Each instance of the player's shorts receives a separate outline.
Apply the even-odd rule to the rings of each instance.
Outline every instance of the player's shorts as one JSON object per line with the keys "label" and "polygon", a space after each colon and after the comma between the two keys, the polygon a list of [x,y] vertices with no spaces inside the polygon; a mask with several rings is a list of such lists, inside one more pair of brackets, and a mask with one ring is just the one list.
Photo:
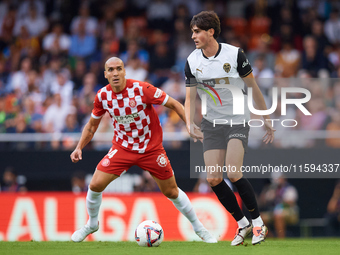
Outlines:
{"label": "player's shorts", "polygon": [[169,160],[163,147],[161,146],[151,151],[143,153],[138,153],[126,150],[119,146],[114,144],[109,151],[97,165],[97,169],[106,173],[118,175],[119,176],[127,171],[131,166],[136,165],[146,171],[149,171],[152,175],[161,180],[165,180],[173,176],[173,170]]}
{"label": "player's shorts", "polygon": [[237,139],[241,140],[246,154],[248,147],[249,125],[243,126],[245,125],[235,125],[231,126],[218,124],[214,127],[212,123],[208,121],[203,118],[201,124],[201,129],[204,135],[203,144],[203,151],[211,150],[216,149],[227,149],[228,142],[232,139]]}

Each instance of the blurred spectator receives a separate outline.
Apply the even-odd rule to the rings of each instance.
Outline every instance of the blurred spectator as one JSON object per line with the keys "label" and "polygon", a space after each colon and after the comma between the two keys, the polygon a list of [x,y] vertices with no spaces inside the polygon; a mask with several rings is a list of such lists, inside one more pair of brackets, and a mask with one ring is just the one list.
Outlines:
{"label": "blurred spectator", "polygon": [[[17,9],[16,8],[13,4],[9,5],[10,0],[2,3],[1,2],[2,6],[0,7],[1,11],[5,11],[3,17],[0,17],[0,51],[2,51],[12,40],[13,30],[15,26],[16,20]],[[8,4],[7,8],[5,8],[4,4]],[[4,10],[7,9],[9,10]]]}
{"label": "blurred spectator", "polygon": [[301,36],[297,34],[294,34],[293,25],[294,24],[285,24],[285,23],[280,25],[280,30],[276,32],[278,34],[274,34],[272,46],[272,49],[276,52],[280,51],[283,47],[282,43],[288,41],[292,43],[292,47],[298,51],[302,51],[303,49],[303,42]]}
{"label": "blurred spectator", "polygon": [[11,79],[11,88],[19,98],[23,96],[27,91],[28,90],[27,79],[29,71],[32,69],[32,64],[30,59],[28,58],[24,58],[21,62],[20,66],[20,70],[14,73]]}
{"label": "blurred spectator", "polygon": [[154,86],[159,87],[167,80],[170,74],[170,70],[172,66],[173,66],[175,62],[174,55],[167,45],[164,43],[158,43],[155,48],[151,55],[150,62],[150,74],[149,78]]}
{"label": "blurred spectator", "polygon": [[62,104],[63,106],[67,106],[71,105],[73,96],[73,89],[74,85],[72,81],[70,80],[69,79],[69,73],[65,70],[60,70],[57,74],[57,80],[52,83],[51,86],[51,90],[52,94],[60,94],[62,100]]}
{"label": "blurred spectator", "polygon": [[327,224],[325,229],[328,236],[340,236],[340,181],[338,181],[334,189],[333,194],[327,205],[327,212],[325,216]]}
{"label": "blurred spectator", "polygon": [[41,16],[45,15],[45,5],[44,1],[40,0],[22,0],[20,4],[18,10],[18,16],[20,19],[26,17],[28,14],[31,8],[34,8],[39,16]]}
{"label": "blurred spectator", "polygon": [[276,172],[272,174],[271,183],[264,187],[260,195],[259,200],[259,204],[261,215],[265,225],[268,226],[273,223],[276,235],[279,238],[286,238],[286,225],[294,225],[298,222],[299,218],[299,209],[297,203],[298,198],[298,194],[296,188],[287,182],[286,178],[280,172]]}
{"label": "blurred spectator", "polygon": [[328,62],[322,51],[318,50],[317,42],[315,38],[312,36],[306,36],[303,41],[304,49],[302,56],[302,69],[308,70],[308,71],[312,76],[313,77],[318,77],[320,69],[321,70],[328,70]]}
{"label": "blurred spectator", "polygon": [[128,43],[127,50],[120,55],[120,57],[125,64],[127,64],[128,60],[134,56],[137,55],[140,60],[141,64],[143,68],[148,69],[149,63],[149,53],[145,50],[140,48],[137,40],[130,40]]}
{"label": "blurred spectator", "polygon": [[80,170],[74,172],[71,181],[72,187],[72,191],[74,194],[78,194],[82,192],[86,192],[88,190],[88,186],[86,184],[86,174],[84,171]]}
{"label": "blurred spectator", "polygon": [[10,89],[9,84],[9,74],[6,69],[6,64],[5,60],[0,58],[0,96],[8,92],[9,92]]}
{"label": "blurred spectator", "polygon": [[148,73],[146,69],[144,68],[143,67],[139,58],[137,54],[134,54],[130,59],[129,58],[125,67],[126,73],[126,79],[133,79],[143,81],[145,81],[147,77]]}
{"label": "blurred spectator", "polygon": [[[46,18],[43,15],[39,14],[35,6],[36,5],[30,5],[29,8],[29,15],[23,18],[19,19],[16,23],[13,31],[15,36],[19,36],[20,32],[22,26],[26,26],[30,36],[34,36],[37,37],[41,36],[47,31],[48,27],[48,22]],[[20,15],[20,11],[19,9],[19,13]]]}
{"label": "blurred spectator", "polygon": [[334,45],[340,44],[340,21],[339,12],[337,9],[333,9],[331,13],[330,14],[330,18],[325,22],[324,27],[325,34],[330,42]]}
{"label": "blurred spectator", "polygon": [[[340,112],[336,111],[334,111],[331,115],[331,122],[326,126],[327,133],[331,134],[330,132],[334,132],[337,131],[340,133]],[[340,148],[340,138],[327,138],[326,141],[326,145],[333,148]],[[329,132],[327,131],[331,131]]]}
{"label": "blurred spectator", "polygon": [[166,82],[162,84],[161,89],[166,93],[178,101],[182,103],[184,103],[185,97],[186,88],[185,86],[185,82],[182,76],[182,72],[178,69],[176,68],[172,68],[170,74],[169,73],[169,78]]}
{"label": "blurred spectator", "polygon": [[329,41],[325,35],[324,32],[324,28],[323,24],[321,20],[317,19],[312,22],[312,27],[311,25],[312,32],[312,36],[316,39],[318,48],[317,50],[327,55],[330,51],[331,50],[331,46]]}
{"label": "blurred spectator", "polygon": [[285,41],[283,42],[282,43],[282,48],[278,53],[276,57],[275,66],[275,72],[279,74],[281,76],[279,77],[287,78],[294,77],[296,76],[299,69],[299,67],[301,59],[300,53],[298,50],[294,49],[292,44],[291,41]]}
{"label": "blurred spectator", "polygon": [[4,172],[3,175],[2,182],[0,188],[0,192],[26,192],[27,190],[27,188],[25,186],[26,178],[23,176],[19,176],[13,167],[7,167]]}
{"label": "blurred spectator", "polygon": [[151,0],[149,4],[148,5],[146,13],[147,13],[148,26],[152,29],[160,29],[168,32],[172,31],[172,25],[173,11],[172,6],[168,1],[164,0]]}
{"label": "blurred spectator", "polygon": [[53,25],[53,27],[51,33],[47,34],[43,39],[43,50],[47,52],[49,55],[54,56],[65,55],[67,54],[71,44],[71,41],[69,36],[63,32],[63,28],[62,24],[58,23],[57,23]]}
{"label": "blurred spectator", "polygon": [[273,84],[274,72],[269,68],[268,67],[264,55],[259,55],[255,61],[254,65],[253,66],[253,74],[254,76],[257,80],[259,87],[262,91],[264,95],[268,95],[268,92],[271,87],[272,89]]}
{"label": "blurred spectator", "polygon": [[96,18],[92,16],[90,16],[90,10],[88,5],[86,4],[82,4],[79,9],[79,16],[74,17],[71,23],[71,31],[73,35],[77,34],[84,33],[92,36],[97,34],[98,23]]}
{"label": "blurred spectator", "polygon": [[52,133],[57,132],[61,132],[65,126],[66,117],[69,112],[72,111],[73,106],[72,108],[68,105],[62,104],[62,99],[60,94],[56,93],[53,97],[53,102],[47,109],[44,115],[43,122],[43,127],[45,131],[45,132]]}
{"label": "blurred spectator", "polygon": [[100,19],[99,25],[98,25],[101,37],[103,37],[103,35],[107,29],[113,29],[115,32],[115,36],[119,39],[123,38],[124,34],[124,25],[123,20],[118,17],[117,16],[117,12],[115,6],[111,4],[109,4],[103,7],[103,17],[101,21]]}
{"label": "blurred spectator", "polygon": [[85,22],[81,21],[78,25],[78,27],[77,32],[72,35],[71,40],[71,44],[69,52],[69,55],[73,57],[77,57],[84,58],[86,61],[89,66],[89,64],[91,59],[90,59],[95,52],[96,48],[96,37],[93,35],[86,32]]}
{"label": "blurred spectator", "polygon": [[258,43],[256,48],[248,52],[247,57],[249,61],[252,66],[254,65],[255,61],[259,55],[263,55],[265,58],[266,66],[272,70],[274,70],[275,62],[275,56],[273,52],[271,50],[269,46],[269,38],[263,37],[262,39],[262,36]]}
{"label": "blurred spectator", "polygon": [[85,61],[82,59],[77,59],[75,65],[75,67],[72,74],[72,81],[74,84],[74,90],[78,90],[82,87],[83,83],[83,79],[87,71],[87,69]]}
{"label": "blurred spectator", "polygon": [[5,103],[6,103],[5,101],[5,97],[2,95],[0,95],[0,133],[5,133],[6,130],[5,125],[6,118]]}

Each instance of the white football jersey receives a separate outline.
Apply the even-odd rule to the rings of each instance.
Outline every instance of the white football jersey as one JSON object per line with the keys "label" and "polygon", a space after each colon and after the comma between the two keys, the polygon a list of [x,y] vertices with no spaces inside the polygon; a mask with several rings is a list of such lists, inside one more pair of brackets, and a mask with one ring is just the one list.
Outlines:
{"label": "white football jersey", "polygon": [[216,55],[211,57],[206,57],[201,49],[197,49],[192,52],[187,59],[185,70],[186,80],[186,86],[197,86],[197,90],[201,100],[206,101],[207,108],[206,115],[202,115],[205,119],[211,122],[215,119],[224,119],[228,120],[228,125],[232,119],[233,124],[242,124],[250,119],[250,113],[248,107],[248,101],[246,85],[242,79],[252,72],[252,68],[243,51],[243,50],[229,44],[221,43],[218,51]]}

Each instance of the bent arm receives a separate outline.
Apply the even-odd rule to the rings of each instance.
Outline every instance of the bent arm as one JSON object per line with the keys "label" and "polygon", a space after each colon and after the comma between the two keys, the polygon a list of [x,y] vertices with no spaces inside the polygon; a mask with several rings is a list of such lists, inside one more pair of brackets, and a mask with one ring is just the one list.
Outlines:
{"label": "bent arm", "polygon": [[173,98],[169,96],[169,98],[165,105],[163,105],[170,109],[175,111],[184,122],[186,123],[186,120],[185,113],[183,105]]}
{"label": "bent arm", "polygon": [[[252,88],[253,94],[253,98],[257,109],[260,110],[267,110],[267,108],[262,93],[257,84],[254,76],[253,73],[250,73],[249,75],[243,78],[242,78],[248,87]],[[270,118],[269,115],[263,115],[263,119],[265,120]]]}
{"label": "bent arm", "polygon": [[81,137],[76,148],[82,150],[92,139],[98,127],[101,120],[101,117],[100,119],[96,119],[92,117],[90,117],[90,119],[83,129]]}
{"label": "bent arm", "polygon": [[80,160],[82,160],[82,150],[92,139],[98,127],[101,120],[101,118],[97,119],[91,117],[89,121],[85,126],[82,132],[81,138],[80,139],[75,149],[71,154],[70,156],[71,160],[73,163],[77,163]]}

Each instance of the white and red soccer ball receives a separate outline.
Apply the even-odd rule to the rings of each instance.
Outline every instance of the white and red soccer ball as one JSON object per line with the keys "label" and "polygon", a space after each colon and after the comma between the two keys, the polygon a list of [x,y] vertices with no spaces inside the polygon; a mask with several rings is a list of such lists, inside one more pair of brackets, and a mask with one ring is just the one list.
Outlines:
{"label": "white and red soccer ball", "polygon": [[160,245],[163,240],[164,236],[164,233],[162,227],[157,222],[150,220],[146,220],[141,223],[138,226],[135,231],[135,239],[139,246],[146,247],[156,247]]}

